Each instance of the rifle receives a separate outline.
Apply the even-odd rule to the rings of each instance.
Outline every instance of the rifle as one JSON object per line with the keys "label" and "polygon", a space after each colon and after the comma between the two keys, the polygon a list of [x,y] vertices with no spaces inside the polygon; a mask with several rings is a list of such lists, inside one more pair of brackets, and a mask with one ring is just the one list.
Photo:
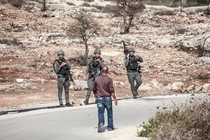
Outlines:
{"label": "rifle", "polygon": [[140,64],[139,66],[138,64],[138,70],[137,68],[138,73],[142,74],[140,73],[142,73],[141,68]]}
{"label": "rifle", "polygon": [[128,48],[125,46],[127,46],[125,42],[123,41],[122,40],[124,51],[125,57],[127,58],[128,53],[129,55]]}
{"label": "rifle", "polygon": [[71,70],[69,73],[70,82],[71,80],[75,86],[74,78],[73,80],[73,74]]}

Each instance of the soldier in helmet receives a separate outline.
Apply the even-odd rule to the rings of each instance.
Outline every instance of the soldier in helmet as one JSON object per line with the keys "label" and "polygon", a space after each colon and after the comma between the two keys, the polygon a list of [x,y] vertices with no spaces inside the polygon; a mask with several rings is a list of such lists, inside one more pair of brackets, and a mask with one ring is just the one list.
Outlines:
{"label": "soldier in helmet", "polygon": [[98,75],[99,77],[101,73],[101,68],[103,67],[104,63],[103,59],[101,57],[101,52],[97,47],[94,52],[94,56],[91,58],[90,59],[87,66],[87,83],[88,87],[85,100],[84,103],[85,104],[87,105],[89,103],[89,99],[91,95],[91,91],[92,91],[95,79]]}
{"label": "soldier in helmet", "polygon": [[134,56],[135,50],[134,48],[128,48],[128,56],[125,57],[125,66],[127,70],[127,74],[129,82],[130,82],[131,88],[132,93],[134,98],[136,99],[137,98],[139,94],[138,93],[138,89],[142,82],[140,72],[140,65],[137,63],[142,62],[143,62],[143,58],[138,56]]}
{"label": "soldier in helmet", "polygon": [[69,63],[64,57],[64,52],[63,50],[59,50],[57,53],[58,59],[55,60],[53,66],[54,70],[57,75],[57,80],[58,84],[57,82],[58,90],[58,99],[61,107],[65,106],[64,105],[62,99],[62,97],[63,87],[65,92],[66,106],[72,106],[69,101],[69,94],[70,80],[69,75],[70,77],[70,70],[71,68]]}

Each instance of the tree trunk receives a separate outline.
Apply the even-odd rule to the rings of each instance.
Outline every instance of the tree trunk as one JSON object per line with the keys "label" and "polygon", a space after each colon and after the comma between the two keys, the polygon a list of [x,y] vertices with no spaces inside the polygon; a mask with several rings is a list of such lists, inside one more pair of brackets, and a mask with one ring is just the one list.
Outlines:
{"label": "tree trunk", "polygon": [[85,55],[84,53],[85,64],[86,66],[86,61],[88,58],[89,50],[87,42],[87,40],[86,36],[83,36],[83,42],[85,46]]}
{"label": "tree trunk", "polygon": [[128,20],[128,24],[127,21],[124,28],[124,32],[125,34],[130,32],[130,28],[132,24],[132,22],[134,18],[134,16],[132,15],[130,15]]}
{"label": "tree trunk", "polygon": [[46,5],[46,0],[43,0],[43,4],[42,11],[46,11],[47,10]]}
{"label": "tree trunk", "polygon": [[180,13],[183,12],[183,0],[180,0]]}

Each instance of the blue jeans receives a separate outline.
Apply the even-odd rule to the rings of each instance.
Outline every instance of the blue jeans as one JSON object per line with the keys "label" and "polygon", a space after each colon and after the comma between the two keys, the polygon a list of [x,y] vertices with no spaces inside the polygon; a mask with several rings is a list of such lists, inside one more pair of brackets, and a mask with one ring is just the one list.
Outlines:
{"label": "blue jeans", "polygon": [[107,112],[108,120],[108,124],[107,128],[109,129],[110,128],[114,128],[113,123],[113,115],[112,102],[112,98],[110,97],[97,97],[97,101],[98,113],[98,125],[103,124],[104,124],[104,112],[106,108]]}

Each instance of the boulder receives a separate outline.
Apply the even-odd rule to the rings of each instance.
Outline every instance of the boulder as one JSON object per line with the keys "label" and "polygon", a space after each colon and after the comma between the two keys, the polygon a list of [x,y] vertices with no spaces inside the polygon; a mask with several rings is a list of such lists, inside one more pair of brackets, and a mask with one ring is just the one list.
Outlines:
{"label": "boulder", "polygon": [[184,83],[180,82],[176,82],[172,84],[171,87],[171,91],[178,92],[182,92],[183,91]]}
{"label": "boulder", "polygon": [[75,81],[75,85],[72,84],[70,87],[70,90],[78,91],[81,90],[86,90],[88,88],[87,83],[87,81],[81,80],[75,80],[74,83]]}
{"label": "boulder", "polygon": [[195,85],[191,85],[185,89],[185,92],[189,92],[194,91],[195,87]]}
{"label": "boulder", "polygon": [[205,65],[209,65],[210,63],[210,57],[200,57],[196,59],[195,58],[194,64]]}
{"label": "boulder", "polygon": [[210,91],[210,84],[206,83],[208,84],[204,84],[202,90],[202,92],[206,93]]}
{"label": "boulder", "polygon": [[203,88],[203,86],[199,86],[195,87],[195,88],[194,92],[197,93],[202,92]]}
{"label": "boulder", "polygon": [[155,89],[159,89],[163,86],[155,79],[154,78],[151,82],[151,85],[150,86]]}

